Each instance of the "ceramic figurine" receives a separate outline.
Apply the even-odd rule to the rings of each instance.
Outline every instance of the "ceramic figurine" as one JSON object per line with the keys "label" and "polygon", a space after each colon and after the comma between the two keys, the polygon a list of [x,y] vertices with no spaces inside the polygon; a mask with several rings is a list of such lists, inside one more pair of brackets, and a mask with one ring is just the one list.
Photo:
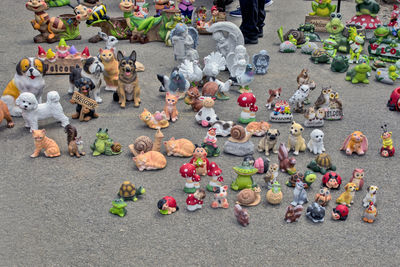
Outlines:
{"label": "ceramic figurine", "polygon": [[360,35],[356,35],[354,42],[353,40],[351,40],[349,41],[350,47],[350,54],[349,63],[358,63],[360,56],[361,53],[363,49],[364,40],[364,36]]}
{"label": "ceramic figurine", "polygon": [[293,201],[291,203],[292,206],[302,205],[308,202],[307,193],[304,188],[304,187],[306,184],[299,180],[297,180],[296,183],[295,187],[293,191],[294,197]]}
{"label": "ceramic figurine", "polygon": [[[263,174],[267,172],[269,168],[269,166],[270,160],[268,158],[264,157],[260,157],[254,160],[254,164],[253,166],[258,169],[258,173]],[[253,157],[251,156],[245,156],[248,157]]]}
{"label": "ceramic figurine", "polygon": [[323,49],[325,49],[331,58],[335,58],[337,51],[338,44],[337,43],[334,39],[330,38],[323,40]]}
{"label": "ceramic figurine", "polygon": [[289,205],[286,210],[286,212],[284,220],[288,223],[297,222],[301,216],[303,211],[303,207],[304,206],[300,205],[295,206]]}
{"label": "ceramic figurine", "polygon": [[209,127],[215,122],[219,120],[219,119],[213,107],[215,103],[212,97],[204,97],[202,101],[203,103],[203,107],[196,113],[195,118],[198,124],[199,124],[203,127]]}
{"label": "ceramic figurine", "polygon": [[94,142],[90,147],[93,152],[93,156],[97,156],[103,154],[108,156],[121,154],[120,153],[122,152],[121,148],[121,144],[115,142],[110,138],[108,133],[108,129],[106,127],[105,129],[99,128],[98,132],[96,134],[96,138]]}
{"label": "ceramic figurine", "polygon": [[269,204],[276,205],[281,203],[283,196],[280,185],[277,181],[276,181],[272,184],[271,189],[268,190],[266,194],[266,198]]}
{"label": "ceramic figurine", "polygon": [[112,208],[110,208],[109,212],[115,215],[119,215],[117,216],[123,217],[125,216],[127,212],[126,207],[127,207],[127,203],[122,199],[116,199],[112,201]]}
{"label": "ceramic figurine", "polygon": [[336,5],[332,5],[331,2],[331,0],[318,0],[320,1],[315,0],[315,3],[314,1],[311,3],[313,12],[309,13],[310,16],[329,17],[331,13],[335,11],[336,9]]}
{"label": "ceramic figurine", "polygon": [[352,178],[351,177],[350,182],[355,184],[356,186],[356,191],[357,191],[361,190],[364,184],[364,177],[365,173],[363,169],[357,168],[353,171]]}
{"label": "ceramic figurine", "polygon": [[326,173],[325,173],[322,179],[322,185],[330,189],[340,189],[340,186],[342,182],[342,180],[341,176],[336,173],[337,172],[330,171]]}
{"label": "ceramic figurine", "polygon": [[339,99],[339,93],[330,89],[328,91],[330,90],[329,97],[329,101],[328,108],[326,112],[325,119],[328,120],[341,120],[343,117],[343,110],[342,103]]}
{"label": "ceramic figurine", "polygon": [[62,127],[64,127],[69,124],[69,120],[64,113],[63,109],[60,103],[60,97],[57,91],[51,91],[47,93],[47,102],[39,104],[34,94],[27,92],[21,93],[16,100],[15,103],[22,111],[22,115],[24,119],[25,123],[25,127],[30,128],[30,131],[38,129],[38,124],[39,120],[45,120],[43,119],[53,118],[60,122]]}
{"label": "ceramic figurine", "polygon": [[350,49],[348,42],[347,37],[344,36],[345,32],[345,26],[342,21],[342,15],[338,12],[336,13],[331,13],[330,17],[330,21],[326,24],[325,28],[328,33],[330,34],[330,38],[334,39],[337,43],[337,50],[342,53],[348,53]]}
{"label": "ceramic figurine", "polygon": [[317,49],[318,49],[318,45],[316,43],[312,42],[307,38],[306,39],[306,43],[301,46],[301,52],[304,54],[311,55],[314,50]]}
{"label": "ceramic figurine", "polygon": [[7,122],[7,128],[12,128],[14,127],[14,123],[12,119],[8,108],[6,104],[1,100],[0,101],[0,125],[2,122],[4,118]]}
{"label": "ceramic figurine", "polygon": [[193,108],[192,109],[194,112],[198,112],[203,106],[202,98],[203,100],[204,98],[205,97],[201,97],[198,88],[195,86],[193,86],[189,88],[190,89],[186,92],[186,96],[184,99],[185,104],[189,105]]}
{"label": "ceramic figurine", "polygon": [[375,221],[377,214],[377,210],[373,202],[370,202],[368,207],[365,210],[362,218],[364,222],[373,223]]}
{"label": "ceramic figurine", "polygon": [[173,123],[174,122],[178,119],[178,114],[179,114],[176,107],[179,97],[176,95],[171,94],[168,92],[167,91],[165,98],[165,102],[164,111],[166,115],[166,118],[169,122],[170,119]]}
{"label": "ceramic figurine", "polygon": [[288,148],[288,152],[293,149],[294,150],[293,155],[298,155],[300,151],[303,152],[306,150],[306,146],[304,138],[302,137],[302,133],[304,129],[301,125],[293,121],[289,133]]}
{"label": "ceramic figurine", "polygon": [[396,66],[392,65],[387,68],[380,68],[376,69],[376,72],[375,77],[377,81],[382,83],[387,84],[393,85],[399,76],[396,72]]}
{"label": "ceramic figurine", "polygon": [[231,154],[237,156],[243,156],[250,155],[254,153],[254,145],[251,141],[250,138],[252,135],[252,133],[248,133],[245,129],[245,128],[240,125],[236,125],[231,128],[231,138],[230,136],[226,142],[225,142],[223,151],[228,154]]}
{"label": "ceramic figurine", "polygon": [[58,46],[56,46],[56,51],[57,49],[56,55],[57,53],[57,58],[58,58],[62,59],[67,57],[69,54],[69,50],[70,48],[66,43],[64,38],[61,38],[59,42]]}
{"label": "ceramic figurine", "polygon": [[269,123],[264,121],[259,121],[261,122],[251,122],[247,124],[246,129],[247,132],[251,132],[253,136],[258,136],[260,137],[265,135],[269,129],[270,128],[270,124]]}
{"label": "ceramic figurine", "polygon": [[249,56],[246,49],[243,45],[239,45],[235,47],[234,51],[230,52],[226,57],[226,64],[229,71],[231,77],[237,77],[244,73],[246,68],[247,64],[249,64]]}
{"label": "ceramic figurine", "polygon": [[278,129],[268,129],[265,136],[260,141],[258,145],[258,151],[261,152],[265,151],[265,155],[268,156],[269,156],[269,152],[271,149],[273,153],[276,154],[278,153],[277,145],[278,141],[278,136],[280,136],[280,133]]}
{"label": "ceramic figurine", "polygon": [[99,33],[98,31],[98,36],[103,40],[106,42],[105,49],[108,50],[115,49],[115,48],[118,43],[119,42],[117,38],[111,35],[112,36],[110,36],[105,33],[100,31]]}
{"label": "ceramic figurine", "polygon": [[177,205],[176,201],[173,197],[169,196],[165,196],[160,200],[158,201],[157,206],[159,210],[159,212],[163,215],[169,215],[179,210],[179,208]]}
{"label": "ceramic figurine", "polygon": [[186,58],[190,61],[198,60],[199,56],[196,49],[198,45],[198,32],[194,27],[188,26],[182,23],[178,23],[175,27],[171,32],[170,36],[172,44],[174,48],[174,57],[177,62],[183,62]]}
{"label": "ceramic figurine", "polygon": [[224,186],[214,187],[213,189],[214,195],[214,199],[211,204],[211,207],[214,208],[229,208],[229,204],[227,198],[228,186],[226,185]]}
{"label": "ceramic figurine", "polygon": [[363,155],[367,152],[368,148],[368,140],[366,136],[360,131],[355,131],[347,137],[342,146],[340,150],[345,151],[347,155],[351,155],[355,152],[359,155]]}
{"label": "ceramic figurine", "polygon": [[226,67],[226,61],[223,55],[219,52],[211,52],[211,54],[205,57],[204,57],[203,61],[204,63],[203,74],[207,79],[208,80],[215,80],[218,75],[220,71],[224,71]]}
{"label": "ceramic figurine", "polygon": [[105,90],[114,92],[117,91],[118,86],[119,74],[119,65],[117,60],[114,54],[114,48],[108,49],[101,49],[100,47],[99,54],[100,59],[104,66],[104,70],[103,74],[104,80],[106,84]]}
{"label": "ceramic figurine", "polygon": [[193,4],[196,1],[194,0],[178,0],[177,2],[179,3],[178,7],[181,12],[182,16],[183,16],[190,21],[192,18],[192,14],[194,9]]}
{"label": "ceramic figurine", "polygon": [[34,20],[31,21],[32,27],[40,32],[40,34],[34,37],[34,43],[41,43],[46,42],[51,43],[56,42],[60,40],[61,36],[66,40],[75,39],[81,39],[79,31],[79,21],[75,19],[73,15],[62,15],[58,17],[52,17],[45,11],[49,8],[45,0],[29,0],[25,5],[27,10],[34,12],[35,16]]}
{"label": "ceramic figurine", "polygon": [[210,162],[209,167],[209,171],[208,169],[207,175],[211,177],[211,179],[207,185],[206,188],[208,191],[213,192],[215,187],[221,187],[224,180],[221,174],[222,174],[222,171],[215,162]]}
{"label": "ceramic figurine", "polygon": [[145,153],[143,151],[131,159],[134,161],[134,162],[139,171],[149,170],[153,170],[162,169],[166,167],[167,162],[165,156],[161,153],[157,151],[149,151]]}
{"label": "ceramic figurine", "polygon": [[179,72],[183,74],[185,78],[186,79],[191,83],[197,84],[198,83],[203,79],[203,72],[200,67],[197,61],[190,61],[187,59],[185,59],[179,66]]}
{"label": "ceramic figurine", "polygon": [[211,126],[208,131],[206,136],[203,141],[202,146],[203,147],[206,149],[207,155],[207,156],[211,157],[215,157],[219,156],[220,152],[220,150],[217,145],[216,130],[216,128],[212,128]]}
{"label": "ceramic figurine", "polygon": [[292,174],[289,179],[285,184],[289,187],[295,187],[298,180],[304,183],[304,187],[305,189],[308,188],[307,184],[305,184],[304,179],[304,174],[301,172],[297,172],[293,174]]}
{"label": "ceramic figurine", "polygon": [[255,187],[253,188],[246,188],[240,191],[237,195],[237,199],[236,204],[240,204],[242,206],[254,206],[258,205],[261,201],[261,194],[260,196],[261,188],[259,187]]}
{"label": "ceramic figurine", "polygon": [[323,141],[324,135],[323,131],[322,131],[318,129],[314,129],[310,134],[310,140],[307,145],[307,147],[309,150],[311,152],[316,155],[325,152],[325,149]]}
{"label": "ceramic figurine", "polygon": [[210,81],[204,84],[202,90],[202,95],[205,96],[210,96],[215,97],[220,100],[228,100],[229,98],[230,97],[225,94],[230,90],[230,88],[233,83],[233,81],[229,79],[224,83],[217,79],[214,80],[216,81]]}
{"label": "ceramic figurine", "polygon": [[196,168],[196,172],[198,175],[205,176],[210,169],[209,161],[207,158],[207,153],[205,149],[206,148],[200,147],[196,145],[196,147],[194,150],[192,160],[191,158],[190,163],[194,165]]}
{"label": "ceramic figurine", "polygon": [[258,106],[254,103],[256,103],[256,99],[253,93],[243,93],[238,97],[237,101],[238,105],[242,108],[242,111],[238,120],[241,123],[247,124],[248,123],[256,121],[255,114],[258,110]]}
{"label": "ceramic figurine", "polygon": [[238,176],[237,177],[231,184],[231,188],[236,191],[241,190],[247,188],[251,188],[256,187],[256,183],[255,185],[251,176],[255,174],[259,171],[248,162],[243,160],[242,165],[233,167],[233,169]]}
{"label": "ceramic figurine", "polygon": [[249,86],[254,79],[255,78],[254,76],[253,67],[250,63],[245,66],[245,70],[239,75],[235,77],[230,77],[230,81],[231,79],[235,84],[240,86],[239,92],[242,93],[246,92],[250,92],[252,91],[249,87]]}
{"label": "ceramic figurine", "polygon": [[54,140],[47,137],[46,135],[46,131],[43,129],[39,130],[32,130],[32,136],[34,140],[35,145],[35,149],[33,153],[33,154],[30,155],[31,158],[35,158],[39,156],[41,151],[44,150],[44,155],[47,157],[51,158],[60,156],[60,150],[57,144]]}
{"label": "ceramic figurine", "polygon": [[136,11],[132,14],[136,17],[141,18],[147,18],[149,12],[148,8],[149,4],[144,1],[146,0],[136,0],[136,7],[137,5]]}
{"label": "ceramic figurine", "polygon": [[310,58],[312,62],[316,64],[323,63],[330,63],[330,56],[328,52],[324,49],[322,48],[318,48],[313,51]]}
{"label": "ceramic figurine", "polygon": [[328,204],[332,197],[328,188],[326,187],[324,187],[320,189],[319,193],[316,194],[314,200],[315,202],[324,207]]}
{"label": "ceramic figurine", "polygon": [[254,54],[252,58],[253,65],[255,66],[255,73],[259,75],[261,75],[266,74],[268,69],[270,57],[267,51],[265,50],[261,50],[258,54]]}
{"label": "ceramic figurine", "polygon": [[157,111],[153,114],[150,112],[145,108],[143,112],[140,114],[140,118],[148,127],[152,129],[167,128],[169,125],[166,115],[164,111],[161,112]]}
{"label": "ceramic figurine", "polygon": [[[377,71],[377,69],[385,69],[387,68],[387,64],[382,60],[381,61],[380,57],[377,57],[373,59],[373,64],[371,66],[372,70]],[[398,71],[397,61],[396,60],[395,67],[396,74],[399,74]],[[392,81],[393,83],[393,80]]]}
{"label": "ceramic figurine", "polygon": [[126,200],[130,200],[135,202],[137,201],[139,196],[144,195],[146,192],[146,190],[141,186],[138,188],[135,187],[135,185],[128,181],[124,181],[121,186],[118,193],[119,197],[126,201]]}
{"label": "ceramic figurine", "polygon": [[363,207],[365,207],[365,208],[369,206],[372,201],[373,205],[376,205],[376,195],[378,188],[377,186],[372,185],[368,187],[367,192],[367,193],[363,199]]}
{"label": "ceramic figurine", "polygon": [[201,209],[203,205],[203,199],[205,198],[206,194],[204,189],[196,189],[196,190],[193,194],[189,194],[187,197],[186,201],[187,205],[187,210],[190,211],[194,211],[198,209]]}
{"label": "ceramic figurine", "polygon": [[273,184],[277,181],[277,178],[279,174],[279,165],[275,163],[270,165],[266,174],[264,177],[264,181],[266,182],[268,190],[269,189],[271,189]]}
{"label": "ceramic figurine", "polygon": [[168,156],[186,157],[190,157],[193,156],[193,151],[195,150],[195,146],[192,142],[187,139],[182,138],[180,139],[176,139],[173,137],[171,137],[170,140],[164,142],[165,149]]}
{"label": "ceramic figurine", "polygon": [[321,153],[313,160],[307,165],[307,169],[308,168],[315,172],[320,172],[321,174],[325,174],[328,170],[336,171],[336,166],[332,164],[331,159],[331,157],[326,153]]}
{"label": "ceramic figurine", "polygon": [[310,92],[310,88],[309,85],[305,84],[302,84],[298,89],[292,96],[289,100],[290,105],[294,105],[295,106],[294,111],[301,113],[303,112],[303,109],[304,103],[308,97]]}
{"label": "ceramic figurine", "polygon": [[243,209],[239,204],[236,204],[234,208],[234,212],[235,216],[237,219],[238,223],[245,227],[248,225],[249,225],[249,215],[247,209]]}
{"label": "ceramic figurine", "polygon": [[235,124],[233,121],[224,121],[218,120],[211,125],[211,127],[216,128],[216,135],[225,137],[230,135],[232,127],[236,125]]}
{"label": "ceramic figurine", "polygon": [[147,136],[139,136],[139,137],[135,139],[134,143],[128,146],[133,155],[136,156],[143,152],[145,153],[151,151],[160,151],[162,143],[162,138],[163,140],[164,136],[160,129],[158,129],[154,137],[154,142]]}
{"label": "ceramic figurine", "polygon": [[368,74],[371,70],[371,67],[366,63],[362,63],[360,64],[359,64],[355,67],[346,73],[346,77],[344,78],[348,81],[352,81],[350,82],[354,84],[359,83],[363,83],[368,84],[369,82],[368,78]]}
{"label": "ceramic figurine", "polygon": [[46,58],[48,62],[52,63],[56,62],[57,58],[57,54],[54,53],[50,47],[46,53]]}
{"label": "ceramic figurine", "polygon": [[392,132],[390,132],[387,130],[387,126],[386,124],[382,126],[381,127],[383,131],[383,132],[381,136],[382,142],[382,146],[380,152],[381,156],[386,157],[390,157],[394,156],[395,150],[392,139]]}
{"label": "ceramic figurine", "polygon": [[[78,89],[79,94],[81,94],[79,97],[82,102],[91,102],[90,100],[95,101],[90,106],[97,106],[97,104],[95,100],[90,97],[90,91],[94,89],[96,87],[95,86],[91,79],[83,77],[75,81],[75,85]],[[100,116],[96,113],[94,108],[90,109],[89,106],[84,105],[86,106],[84,106],[76,101],[76,98],[72,97],[70,100],[71,105],[72,104],[76,104],[76,113],[75,113],[70,117],[73,119],[78,119],[81,121],[89,121],[93,118],[97,118]]]}
{"label": "ceramic figurine", "polygon": [[307,43],[307,37],[310,41],[315,42],[320,42],[321,40],[321,39],[317,33],[315,32],[315,28],[314,24],[308,23],[303,23],[305,24],[300,24],[298,28],[297,27],[297,31],[299,31],[303,32]]}
{"label": "ceramic figurine", "polygon": [[0,100],[4,102],[7,106],[11,116],[16,117],[22,116],[22,111],[19,107],[15,102],[19,95],[24,92],[28,92],[33,93],[36,98],[38,103],[42,103],[42,98],[43,90],[45,86],[45,82],[43,77],[47,70],[47,68],[43,61],[38,59],[30,58],[23,58],[17,63],[16,68],[16,73],[11,81],[7,85],[4,90],[1,96]]}
{"label": "ceramic figurine", "polygon": [[[387,107],[388,107],[390,111],[400,111],[400,87],[393,90],[390,96],[390,98],[387,103]],[[10,112],[12,116],[11,109],[10,111]]]}
{"label": "ceramic figurine", "polygon": [[83,150],[83,142],[81,138],[82,137],[77,137],[77,130],[73,125],[69,124],[64,129],[67,134],[67,138],[68,152],[70,156],[75,156],[78,158],[85,155],[86,154]]}
{"label": "ceramic figurine", "polygon": [[315,81],[310,79],[309,70],[304,68],[297,77],[297,79],[296,79],[298,87],[300,88],[301,85],[308,85],[311,90],[313,90],[316,88],[316,84]]}
{"label": "ceramic figurine", "polygon": [[156,15],[159,16],[160,16],[163,10],[167,10],[171,8],[171,4],[170,0],[155,0],[155,5]]}
{"label": "ceramic figurine", "polygon": [[279,163],[279,167],[282,172],[286,172],[290,175],[296,173],[296,167],[295,169],[296,159],[293,157],[289,157],[289,153],[287,148],[286,147],[282,142],[279,147],[278,154]]}
{"label": "ceramic figurine", "polygon": [[222,21],[217,23],[212,24],[207,30],[212,34],[212,39],[216,41],[216,52],[220,52],[225,59],[229,53],[235,50],[236,46],[240,45],[244,45],[244,40],[243,35],[238,26],[231,22],[226,22]]}
{"label": "ceramic figurine", "polygon": [[307,208],[306,216],[315,223],[323,222],[324,221],[325,213],[325,207],[323,207],[317,203],[315,202],[314,202],[309,206]]}
{"label": "ceramic figurine", "polygon": [[270,114],[270,121],[273,122],[291,122],[293,118],[293,116],[291,112],[289,103],[286,101],[280,100],[275,103],[275,105],[274,109]]}
{"label": "ceramic figurine", "polygon": [[69,81],[70,85],[68,91],[69,95],[73,93],[75,88],[75,84],[80,78],[85,77],[91,79],[95,87],[93,90],[94,99],[99,103],[102,103],[102,98],[100,97],[101,75],[104,71],[104,66],[98,57],[89,57],[83,61],[83,68],[74,68],[71,72],[69,76]]}
{"label": "ceramic figurine", "polygon": [[192,19],[192,24],[195,25],[196,29],[198,30],[199,34],[209,34],[206,29],[206,27],[208,27],[213,23],[211,22],[210,24],[206,21],[207,17],[207,8],[204,6],[199,6],[201,7],[197,7],[194,11],[194,16]]}
{"label": "ceramic figurine", "polygon": [[280,99],[280,97],[282,90],[283,89],[279,88],[277,89],[271,90],[273,89],[268,90],[269,98],[267,99],[266,106],[267,109],[272,109],[275,105],[276,100]]}
{"label": "ceramic figurine", "polygon": [[349,63],[347,57],[346,57],[342,55],[336,55],[333,59],[330,67],[331,71],[336,72],[342,73],[347,71],[349,67]]}
{"label": "ceramic figurine", "polygon": [[320,108],[316,110],[314,107],[309,107],[304,114],[304,116],[306,119],[304,122],[304,126],[307,127],[320,127],[324,125],[324,119],[326,115],[326,111],[324,109]]}
{"label": "ceramic figurine", "polygon": [[336,203],[346,205],[350,207],[353,202],[354,197],[356,189],[356,184],[350,182],[345,185],[345,192],[344,192],[336,199]]}
{"label": "ceramic figurine", "polygon": [[180,96],[183,96],[189,88],[190,87],[190,83],[189,82],[179,70],[178,68],[174,68],[171,73],[170,77],[163,75],[157,74],[157,78],[161,83],[161,85],[159,89],[160,92],[169,92],[173,94],[176,94]]}
{"label": "ceramic figurine", "polygon": [[322,87],[321,93],[319,97],[317,99],[314,105],[315,109],[319,109],[321,108],[325,110],[327,112],[329,107],[330,97],[330,95],[332,91],[331,87]]}
{"label": "ceramic figurine", "polygon": [[[294,43],[289,40],[282,42],[279,47],[279,52],[286,53],[292,53],[296,52],[297,48],[297,40],[296,43]],[[293,38],[292,34],[291,36],[290,34],[289,38]]]}
{"label": "ceramic figurine", "polygon": [[305,189],[306,188],[310,188],[312,183],[317,179],[317,177],[315,173],[309,170],[308,170],[304,172],[304,181],[302,181],[306,183]]}

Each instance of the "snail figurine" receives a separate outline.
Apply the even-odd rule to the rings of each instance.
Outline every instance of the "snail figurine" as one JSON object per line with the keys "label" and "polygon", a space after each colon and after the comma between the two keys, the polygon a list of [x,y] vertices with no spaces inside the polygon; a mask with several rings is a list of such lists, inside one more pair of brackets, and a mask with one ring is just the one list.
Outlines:
{"label": "snail figurine", "polygon": [[254,145],[250,140],[251,135],[252,137],[252,133],[248,133],[244,127],[240,125],[236,125],[232,127],[231,131],[231,135],[225,143],[224,146],[224,151],[225,153],[234,155],[239,156],[243,156],[250,155],[254,153]]}
{"label": "snail figurine", "polygon": [[256,187],[254,188],[248,189],[244,189],[238,193],[237,198],[236,204],[239,204],[243,206],[255,206],[259,204],[261,200],[261,194],[260,196],[261,189],[260,187]]}
{"label": "snail figurine", "polygon": [[269,203],[274,205],[279,204],[281,203],[283,196],[282,191],[281,193],[281,188],[280,184],[276,181],[272,184],[272,188],[266,193],[266,198]]}
{"label": "snail figurine", "polygon": [[146,153],[150,151],[160,151],[163,137],[164,137],[163,133],[162,133],[159,128],[156,133],[154,139],[154,143],[149,137],[145,136],[139,136],[139,137],[135,139],[134,143],[128,146],[134,156],[138,155],[142,152]]}

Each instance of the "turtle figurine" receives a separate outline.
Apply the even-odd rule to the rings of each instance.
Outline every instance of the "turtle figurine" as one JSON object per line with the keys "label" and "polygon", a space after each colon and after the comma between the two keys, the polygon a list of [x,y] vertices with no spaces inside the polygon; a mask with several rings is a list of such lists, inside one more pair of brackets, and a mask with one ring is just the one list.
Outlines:
{"label": "turtle figurine", "polygon": [[376,57],[376,59],[375,57],[371,66],[371,68],[375,71],[380,68],[386,68],[387,66],[386,62],[381,59],[380,57]]}
{"label": "turtle figurine", "polygon": [[112,201],[113,208],[110,208],[109,212],[115,215],[117,215],[121,217],[123,217],[125,216],[127,212],[126,207],[127,206],[126,202],[122,199],[116,199]]}
{"label": "turtle figurine", "polygon": [[333,59],[331,65],[331,71],[335,72],[339,72],[342,73],[347,71],[349,67],[348,59],[346,56],[340,55],[336,55]]}
{"label": "turtle figurine", "polygon": [[321,48],[318,48],[313,51],[311,55],[311,59],[315,64],[324,63],[330,63],[330,57],[328,53],[325,49]]}
{"label": "turtle figurine", "polygon": [[301,172],[297,172],[293,174],[292,174],[289,179],[286,183],[287,186],[290,187],[295,187],[296,185],[296,181],[299,180],[303,182],[304,180],[304,174]]}
{"label": "turtle figurine", "polygon": [[135,186],[135,185],[128,181],[124,181],[121,186],[119,191],[118,195],[125,200],[130,200],[134,201],[134,202],[138,200],[138,196],[145,194],[145,190],[141,185],[140,187],[136,189]]}
{"label": "turtle figurine", "polygon": [[315,172],[321,172],[319,173],[324,174],[329,170],[336,171],[336,166],[333,165],[331,161],[331,157],[326,153],[321,153],[313,160],[307,165],[307,169],[308,168]]}

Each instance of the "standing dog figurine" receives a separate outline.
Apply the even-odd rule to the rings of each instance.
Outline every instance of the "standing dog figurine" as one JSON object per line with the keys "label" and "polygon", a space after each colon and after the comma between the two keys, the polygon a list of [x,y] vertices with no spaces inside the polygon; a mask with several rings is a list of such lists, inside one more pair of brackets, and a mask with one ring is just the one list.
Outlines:
{"label": "standing dog figurine", "polygon": [[273,108],[275,104],[275,100],[276,100],[280,99],[280,95],[282,91],[282,89],[280,88],[273,90],[270,89],[268,92],[269,93],[269,97],[266,103],[266,105],[267,109],[271,109]]}
{"label": "standing dog figurine", "polygon": [[136,64],[136,51],[133,50],[129,57],[125,57],[121,51],[118,51],[117,57],[119,64],[119,73],[118,88],[116,93],[114,93],[114,100],[119,101],[121,108],[125,108],[126,104],[126,101],[133,101],[135,107],[140,107],[140,91],[139,82],[137,76],[135,62]]}
{"label": "standing dog figurine", "polygon": [[32,131],[32,135],[34,139],[35,146],[35,150],[33,154],[29,157],[34,158],[35,158],[39,156],[40,152],[44,149],[44,153],[46,157],[56,157],[60,156],[60,150],[58,146],[54,140],[49,138],[45,135],[46,131],[43,129],[39,130],[34,130]]}
{"label": "standing dog figurine", "polygon": [[21,93],[26,92],[30,92],[35,96],[38,103],[42,103],[42,96],[43,90],[45,86],[45,82],[43,78],[47,69],[47,65],[44,64],[41,60],[32,58],[24,58],[20,60],[16,66],[16,73],[13,79],[9,82],[4,90],[2,95],[0,99],[6,104],[11,115],[12,116],[22,116],[22,111],[15,103],[16,100]]}
{"label": "standing dog figurine", "polygon": [[289,133],[290,133],[288,141],[288,152],[293,149],[294,150],[293,155],[298,155],[300,150],[301,151],[305,151],[306,149],[305,139],[302,137],[302,133],[304,129],[301,125],[293,121],[292,124],[291,128]]}
{"label": "standing dog figurine", "polygon": [[368,207],[370,202],[372,202],[375,206],[376,204],[376,193],[379,187],[372,185],[368,187],[367,191],[368,191],[366,195],[363,200],[363,205],[365,208]]}
{"label": "standing dog figurine", "polygon": [[178,112],[176,107],[179,97],[168,92],[166,93],[165,102],[164,111],[166,115],[167,120],[172,120],[170,121],[175,122],[178,118]]}
{"label": "standing dog figurine", "polygon": [[258,145],[258,150],[259,152],[263,152],[265,149],[265,155],[268,156],[269,154],[270,149],[275,154],[279,153],[278,152],[277,145],[278,137],[280,134],[279,130],[277,129],[269,129],[266,134],[260,141]]}

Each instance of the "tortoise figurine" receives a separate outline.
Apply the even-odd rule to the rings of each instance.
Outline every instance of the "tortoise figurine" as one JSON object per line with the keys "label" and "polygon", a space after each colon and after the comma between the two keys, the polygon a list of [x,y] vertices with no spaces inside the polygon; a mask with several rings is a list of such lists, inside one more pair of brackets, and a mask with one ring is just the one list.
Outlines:
{"label": "tortoise figurine", "polygon": [[239,204],[243,206],[255,206],[259,204],[261,200],[261,194],[260,196],[261,188],[259,187],[256,187],[249,189],[250,188],[244,189],[238,193],[237,198],[236,204]]}
{"label": "tortoise figurine", "polygon": [[307,169],[308,168],[315,172],[321,172],[319,173],[324,174],[329,170],[336,171],[336,166],[333,165],[331,161],[331,157],[326,153],[321,153],[313,160],[307,165]]}
{"label": "tortoise figurine", "polygon": [[[289,179],[286,183],[287,186],[290,187],[295,187],[296,185],[296,181],[299,180],[303,182],[304,182],[304,177],[305,177],[303,173],[301,172],[297,172],[293,174],[292,174]],[[306,186],[305,187],[306,189]]]}
{"label": "tortoise figurine", "polygon": [[311,55],[311,59],[315,64],[322,63],[330,63],[330,57],[328,53],[325,49],[321,48],[318,48],[313,51]]}
{"label": "tortoise figurine", "polygon": [[128,181],[124,181],[121,186],[119,191],[118,195],[125,200],[130,200],[134,201],[134,202],[138,200],[138,196],[145,194],[145,189],[141,186],[137,189],[136,190],[135,185]]}

